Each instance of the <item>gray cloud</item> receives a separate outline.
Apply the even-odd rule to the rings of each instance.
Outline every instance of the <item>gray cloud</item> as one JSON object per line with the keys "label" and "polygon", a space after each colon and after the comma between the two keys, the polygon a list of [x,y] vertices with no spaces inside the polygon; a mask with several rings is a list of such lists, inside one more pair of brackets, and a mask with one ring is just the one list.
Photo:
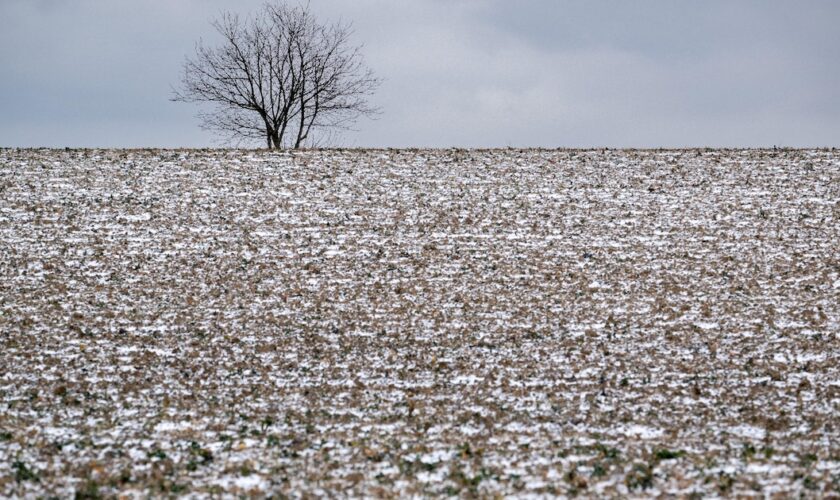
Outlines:
{"label": "gray cloud", "polygon": [[[685,146],[836,145],[840,132],[840,31],[833,25],[840,16],[840,4],[834,1],[664,0],[583,0],[463,1],[312,0],[311,6],[323,19],[352,21],[368,62],[385,81],[375,99],[384,112],[378,120],[359,122],[357,131],[344,134],[338,143],[357,146]],[[188,0],[77,0],[2,0],[0,12],[0,146],[202,146],[215,144],[213,137],[198,129],[194,106],[169,102],[170,86],[178,83],[181,63],[199,38],[214,39],[208,22],[222,10],[255,11],[262,1]]]}

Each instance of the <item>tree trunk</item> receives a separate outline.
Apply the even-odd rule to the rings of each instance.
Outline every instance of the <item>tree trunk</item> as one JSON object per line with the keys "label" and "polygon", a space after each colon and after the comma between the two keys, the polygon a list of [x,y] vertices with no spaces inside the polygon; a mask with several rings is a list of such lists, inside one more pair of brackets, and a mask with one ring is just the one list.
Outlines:
{"label": "tree trunk", "polygon": [[266,136],[267,144],[267,149],[273,149],[275,144],[274,138],[275,132],[266,120],[265,127]]}
{"label": "tree trunk", "polygon": [[304,88],[302,85],[301,89],[300,106],[300,121],[296,140],[294,145],[294,149],[299,149],[302,143],[306,116],[306,101],[304,98]]}

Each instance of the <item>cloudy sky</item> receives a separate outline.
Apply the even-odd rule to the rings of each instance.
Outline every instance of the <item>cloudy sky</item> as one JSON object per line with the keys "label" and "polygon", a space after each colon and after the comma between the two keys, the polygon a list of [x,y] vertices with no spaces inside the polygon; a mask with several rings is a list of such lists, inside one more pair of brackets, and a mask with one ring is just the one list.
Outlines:
{"label": "cloudy sky", "polygon": [[[367,62],[384,81],[373,102],[384,111],[377,121],[363,121],[335,142],[339,146],[517,146],[574,147],[773,146],[840,146],[840,3],[836,0],[577,0],[309,0],[320,19],[352,21]],[[199,38],[215,40],[209,22],[224,9],[245,14],[258,9],[263,0],[0,0],[0,146],[197,147],[219,145],[218,138],[198,128],[195,105],[171,102],[171,87],[179,82],[182,62]]]}

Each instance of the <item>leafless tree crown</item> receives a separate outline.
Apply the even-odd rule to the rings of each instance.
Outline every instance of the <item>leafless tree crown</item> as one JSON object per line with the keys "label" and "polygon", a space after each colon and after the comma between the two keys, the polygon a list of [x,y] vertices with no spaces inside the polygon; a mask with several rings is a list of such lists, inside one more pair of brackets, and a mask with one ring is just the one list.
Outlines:
{"label": "leafless tree crown", "polygon": [[224,14],[212,24],[224,40],[219,47],[207,47],[201,42],[197,43],[195,56],[185,61],[181,87],[175,91],[174,101],[212,103],[212,111],[201,113],[202,127],[224,134],[237,142],[259,140],[271,148],[300,147],[317,143],[318,139],[331,131],[349,128],[359,117],[373,115],[378,111],[368,104],[368,99],[379,85],[379,81],[365,65],[358,47],[350,44],[350,25],[340,23],[325,25],[318,22],[306,6],[289,6],[283,3],[267,3],[258,15],[243,20],[235,14]]}

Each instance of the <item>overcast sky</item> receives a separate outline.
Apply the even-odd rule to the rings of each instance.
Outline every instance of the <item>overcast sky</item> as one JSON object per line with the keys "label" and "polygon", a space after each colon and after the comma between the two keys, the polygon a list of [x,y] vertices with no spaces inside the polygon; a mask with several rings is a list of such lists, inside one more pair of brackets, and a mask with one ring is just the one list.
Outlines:
{"label": "overcast sky", "polygon": [[[342,134],[336,146],[543,146],[547,147],[798,146],[839,146],[840,138],[840,0],[655,0],[615,1],[587,0],[311,0],[311,7],[324,21],[353,21],[356,43],[363,43],[366,62],[384,81],[373,102],[384,111],[378,119],[359,121],[356,131]],[[179,82],[182,62],[199,38],[214,40],[209,22],[223,9],[246,14],[258,9],[263,0],[0,0],[0,146],[197,147],[219,145],[218,138],[198,128],[196,105],[170,102],[171,87]]]}

